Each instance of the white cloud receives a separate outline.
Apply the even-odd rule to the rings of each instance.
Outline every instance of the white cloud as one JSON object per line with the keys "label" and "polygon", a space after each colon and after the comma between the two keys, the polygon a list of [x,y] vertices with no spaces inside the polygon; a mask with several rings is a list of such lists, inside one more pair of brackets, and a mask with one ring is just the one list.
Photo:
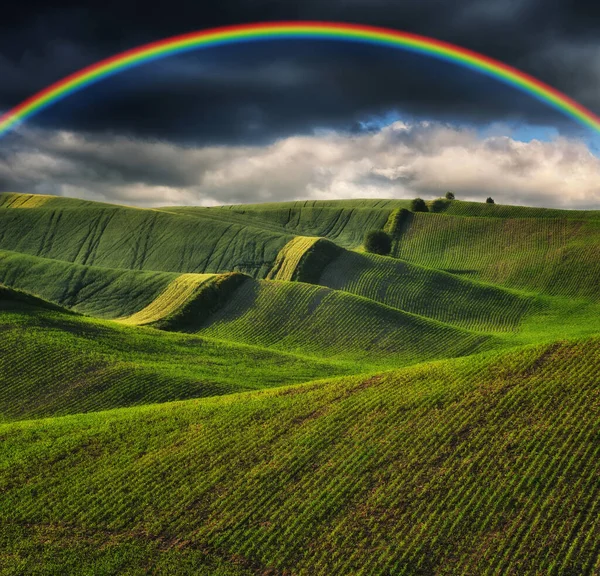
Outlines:
{"label": "white cloud", "polygon": [[286,138],[267,146],[194,147],[116,137],[92,137],[81,134],[62,132],[51,134],[33,131],[22,132],[20,146],[0,155],[0,184],[11,191],[52,193],[120,203],[147,206],[184,204],[209,205],[225,203],[278,201],[300,199],[391,197],[415,197],[434,198],[452,189],[460,199],[480,201],[489,195],[501,203],[573,208],[600,208],[600,159],[592,154],[583,142],[563,138],[547,141],[520,142],[494,132],[483,137],[472,130],[433,123],[409,124],[398,122],[373,133],[354,135],[331,132]]}

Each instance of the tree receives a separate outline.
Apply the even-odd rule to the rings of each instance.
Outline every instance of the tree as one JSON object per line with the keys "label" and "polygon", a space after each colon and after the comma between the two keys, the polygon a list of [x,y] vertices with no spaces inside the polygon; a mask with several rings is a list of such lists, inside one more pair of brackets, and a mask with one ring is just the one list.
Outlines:
{"label": "tree", "polygon": [[445,211],[448,207],[450,202],[448,200],[440,198],[436,198],[438,199],[433,200],[430,205],[430,211],[433,212],[441,212]]}
{"label": "tree", "polygon": [[448,200],[455,200],[455,194],[449,191],[445,194],[445,198]]}
{"label": "tree", "polygon": [[425,201],[420,198],[416,198],[412,200],[410,208],[411,208],[411,211],[416,212],[428,212],[428,208],[425,202]]}
{"label": "tree", "polygon": [[488,197],[486,200],[486,203],[490,204],[494,204],[495,203],[493,198],[492,197]]}
{"label": "tree", "polygon": [[382,230],[371,230],[366,234],[364,244],[365,250],[368,252],[381,255],[385,255],[389,254],[391,250],[392,240],[389,234]]}

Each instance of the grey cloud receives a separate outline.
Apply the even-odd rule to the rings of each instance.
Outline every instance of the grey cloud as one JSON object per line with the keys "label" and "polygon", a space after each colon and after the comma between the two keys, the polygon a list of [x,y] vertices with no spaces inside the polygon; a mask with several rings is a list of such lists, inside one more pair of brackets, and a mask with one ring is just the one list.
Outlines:
{"label": "grey cloud", "polygon": [[360,135],[330,131],[314,135],[283,138],[267,146],[227,146],[193,147],[164,142],[66,132],[50,133],[31,129],[23,137],[23,148],[15,145],[0,157],[0,184],[12,191],[51,193],[140,206],[177,205],[205,205],[302,199],[439,196],[451,188],[462,199],[480,201],[488,195],[494,196],[498,202],[572,208],[598,208],[600,204],[600,161],[580,140],[561,138],[549,142],[533,141],[525,143],[500,135],[481,137],[474,130],[435,123],[410,124],[399,122],[378,131]]}

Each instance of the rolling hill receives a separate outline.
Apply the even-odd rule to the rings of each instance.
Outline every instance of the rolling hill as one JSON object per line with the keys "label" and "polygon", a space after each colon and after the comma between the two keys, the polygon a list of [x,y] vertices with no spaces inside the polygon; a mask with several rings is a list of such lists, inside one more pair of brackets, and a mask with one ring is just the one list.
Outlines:
{"label": "rolling hill", "polygon": [[86,573],[147,573],[225,575],[240,574],[593,574],[600,568],[597,541],[600,461],[598,384],[600,341],[590,340],[527,348],[499,356],[480,356],[427,364],[367,377],[355,377],[245,394],[2,425],[2,463],[12,473],[2,478],[3,541],[10,564],[29,574],[79,571],[84,557]]}
{"label": "rolling hill", "polygon": [[139,328],[86,317],[68,311],[38,298],[0,285],[0,403],[0,421],[45,417],[224,394],[322,378],[333,374],[350,374],[353,368],[343,364],[212,339],[189,334],[171,333],[150,328]]}
{"label": "rolling hill", "polygon": [[[0,202],[0,575],[145,574],[225,576],[402,575],[591,575],[600,573],[600,247],[600,213],[441,200],[428,202],[429,212],[412,213],[409,200],[300,201],[270,204],[142,209],[53,196],[3,193]],[[362,239],[373,228],[388,231],[393,247],[387,257],[365,252]]]}

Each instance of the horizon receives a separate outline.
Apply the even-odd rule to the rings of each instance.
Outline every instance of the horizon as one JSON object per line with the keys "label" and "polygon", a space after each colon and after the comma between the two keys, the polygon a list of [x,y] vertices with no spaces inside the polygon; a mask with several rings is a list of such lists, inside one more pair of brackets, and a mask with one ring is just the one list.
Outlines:
{"label": "horizon", "polygon": [[[248,202],[242,202],[204,205],[196,204],[170,204],[147,206],[106,201],[72,196],[6,190],[0,192],[0,194],[32,195],[85,201],[139,209],[150,209],[176,207],[203,208],[213,208],[227,206],[245,206],[273,204],[288,204],[308,202],[333,202],[342,203],[346,202],[385,201],[400,201],[409,202],[416,198],[421,198],[427,203],[431,203],[436,200],[447,200],[444,193],[453,192],[456,196],[457,190],[447,190],[438,196],[428,197],[413,196],[409,197],[364,197],[342,198],[298,198],[280,201]],[[480,200],[468,199],[457,197],[447,202],[456,202],[468,204],[486,204],[490,206],[524,208],[532,208],[552,210],[577,211],[600,211],[600,202],[597,207],[581,208],[575,208],[526,204],[518,204],[504,203],[495,198],[492,204],[485,203],[487,197]]]}

